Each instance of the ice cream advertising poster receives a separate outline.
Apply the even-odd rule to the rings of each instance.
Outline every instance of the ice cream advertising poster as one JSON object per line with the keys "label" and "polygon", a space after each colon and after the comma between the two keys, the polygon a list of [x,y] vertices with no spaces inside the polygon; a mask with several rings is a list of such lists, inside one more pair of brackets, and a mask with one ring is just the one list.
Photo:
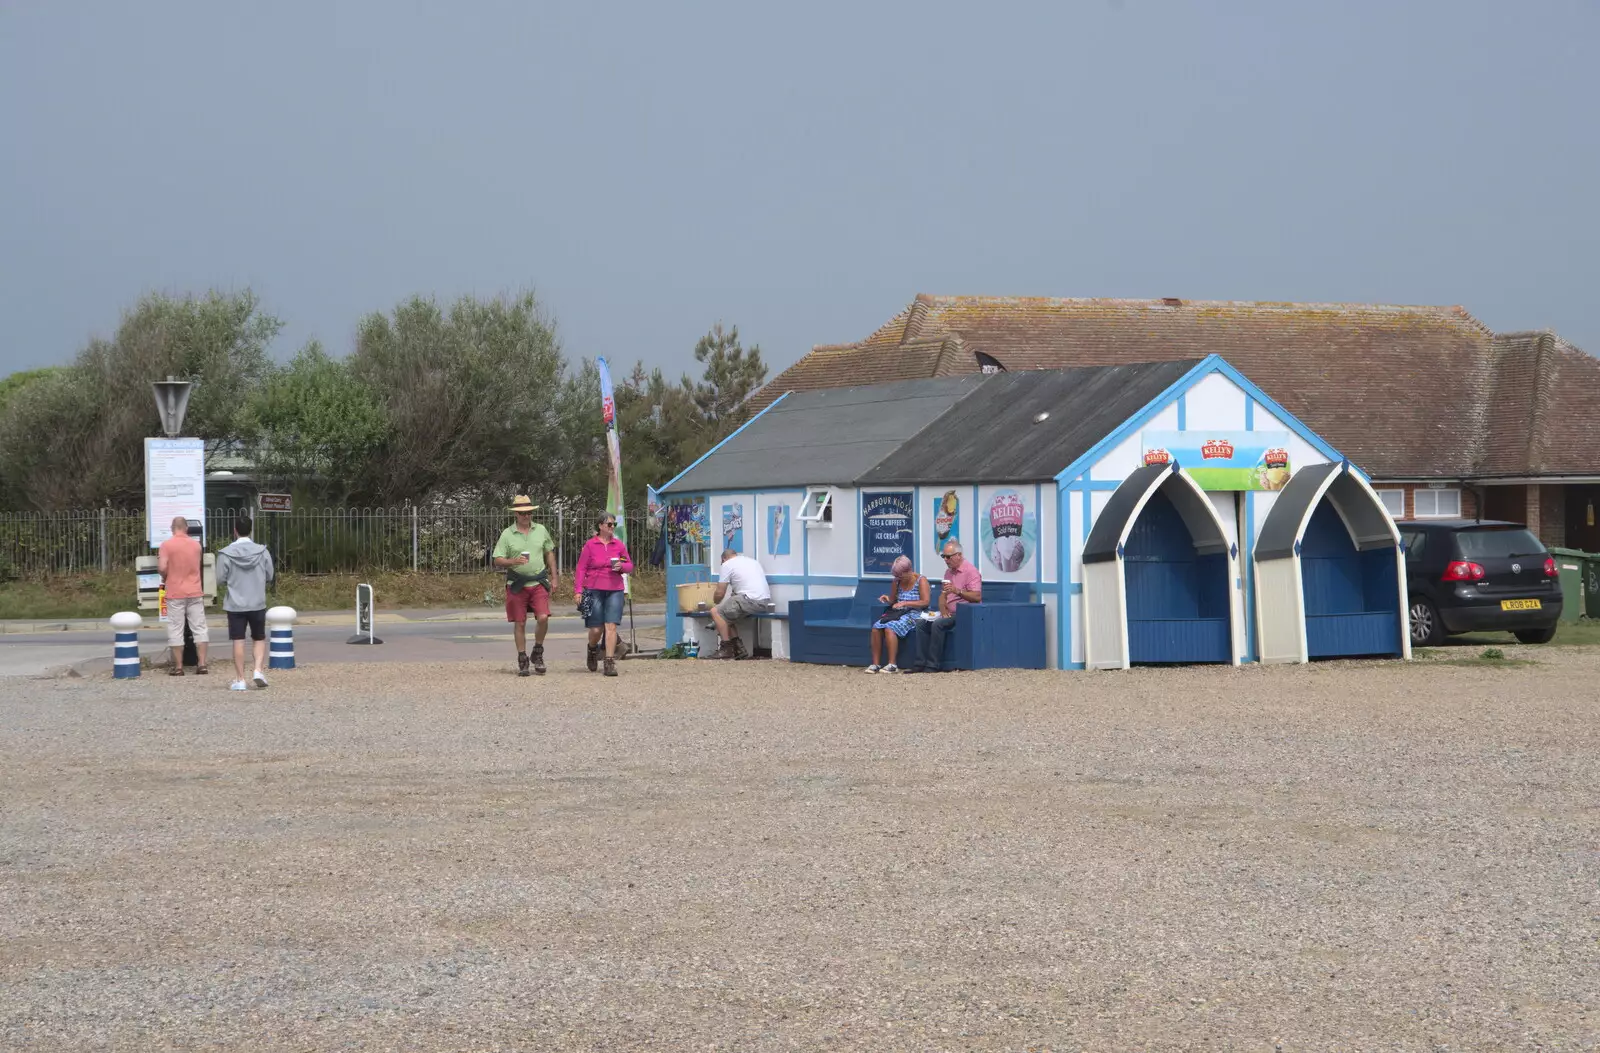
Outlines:
{"label": "ice cream advertising poster", "polygon": [[934,498],[932,507],[935,551],[942,552],[944,544],[952,539],[960,541],[959,526],[960,500],[956,490],[947,490],[942,496]]}
{"label": "ice cream advertising poster", "polygon": [[1023,570],[1035,556],[1038,544],[1037,512],[1028,508],[1026,499],[1015,489],[1003,489],[993,493],[980,510],[980,543],[990,569],[1002,573],[1014,573]]}
{"label": "ice cream advertising poster", "polygon": [[790,510],[788,505],[775,505],[768,508],[768,554],[776,556],[786,556],[790,554]]}
{"label": "ice cream advertising poster", "polygon": [[1286,487],[1292,472],[1288,451],[1291,435],[1285,431],[1254,431],[1194,430],[1185,431],[1146,431],[1142,433],[1140,466],[1177,462],[1204,491],[1276,491]]}
{"label": "ice cream advertising poster", "polygon": [[740,553],[744,553],[744,520],[742,503],[722,505],[721,514],[723,549],[731,549]]}
{"label": "ice cream advertising poster", "polygon": [[903,555],[914,559],[913,515],[914,511],[914,495],[909,492],[865,494],[862,507],[863,525],[863,575],[890,575],[895,559]]}

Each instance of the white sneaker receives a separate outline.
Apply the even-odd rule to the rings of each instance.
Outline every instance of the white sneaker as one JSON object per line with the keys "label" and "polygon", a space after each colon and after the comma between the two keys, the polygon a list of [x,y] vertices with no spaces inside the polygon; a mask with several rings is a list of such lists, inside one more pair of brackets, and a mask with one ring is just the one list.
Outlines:
{"label": "white sneaker", "polygon": [[244,680],[235,680],[230,685],[230,691],[245,691],[248,689]]}
{"label": "white sneaker", "polygon": [[258,669],[254,672],[252,680],[255,685],[259,688],[264,689],[268,687],[268,682],[262,671]]}
{"label": "white sneaker", "polygon": [[880,666],[876,664],[871,664],[862,671],[869,674],[877,674],[880,670]]}
{"label": "white sneaker", "polygon": [[900,672],[896,664],[890,663],[882,668],[881,672],[888,674],[895,674]]}

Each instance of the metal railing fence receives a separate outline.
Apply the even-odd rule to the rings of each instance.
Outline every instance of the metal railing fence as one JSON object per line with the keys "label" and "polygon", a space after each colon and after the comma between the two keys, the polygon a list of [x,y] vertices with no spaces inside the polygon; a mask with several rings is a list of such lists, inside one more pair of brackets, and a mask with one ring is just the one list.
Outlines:
{"label": "metal railing fence", "polygon": [[[319,574],[397,571],[468,573],[490,571],[489,552],[512,516],[502,509],[403,506],[388,508],[306,508],[284,513],[254,513],[254,538],[267,545],[279,570],[294,573]],[[59,512],[0,512],[0,580],[130,570],[136,557],[150,554],[143,510],[101,509]],[[569,574],[602,508],[546,505],[536,516],[557,543],[558,565]],[[640,565],[649,562],[660,532],[642,511],[626,515],[630,553]],[[228,543],[239,508],[220,508],[206,512],[207,547],[213,551]]]}

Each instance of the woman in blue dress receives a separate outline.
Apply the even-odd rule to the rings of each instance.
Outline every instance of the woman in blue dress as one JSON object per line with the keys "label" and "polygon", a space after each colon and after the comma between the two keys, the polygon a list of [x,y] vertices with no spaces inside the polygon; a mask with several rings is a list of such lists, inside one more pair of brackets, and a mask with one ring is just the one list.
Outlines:
{"label": "woman in blue dress", "polygon": [[[912,562],[907,556],[900,556],[893,563],[891,569],[894,579],[894,600],[886,594],[879,597],[879,601],[890,606],[871,627],[872,664],[864,670],[868,673],[895,673],[899,671],[895,663],[900,640],[911,632],[929,604],[929,588],[926,578],[914,571]],[[879,666],[886,645],[888,664]]]}

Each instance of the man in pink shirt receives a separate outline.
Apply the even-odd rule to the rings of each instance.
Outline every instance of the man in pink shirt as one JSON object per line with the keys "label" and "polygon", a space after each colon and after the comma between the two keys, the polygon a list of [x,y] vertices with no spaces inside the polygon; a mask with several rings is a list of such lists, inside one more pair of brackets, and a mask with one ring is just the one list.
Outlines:
{"label": "man in pink shirt", "polygon": [[158,552],[158,570],[164,583],[167,608],[169,645],[174,653],[170,675],[180,676],[184,674],[183,660],[184,628],[186,620],[192,632],[198,655],[197,675],[208,674],[208,630],[204,606],[202,579],[202,550],[198,540],[189,536],[187,520],[179,515],[171,524],[172,536],[160,545]]}
{"label": "man in pink shirt", "polygon": [[937,618],[921,620],[917,625],[918,643],[917,664],[902,668],[902,674],[940,671],[947,634],[956,625],[956,609],[961,603],[981,603],[981,577],[976,566],[965,560],[960,542],[952,539],[941,549],[946,571],[939,596]]}

